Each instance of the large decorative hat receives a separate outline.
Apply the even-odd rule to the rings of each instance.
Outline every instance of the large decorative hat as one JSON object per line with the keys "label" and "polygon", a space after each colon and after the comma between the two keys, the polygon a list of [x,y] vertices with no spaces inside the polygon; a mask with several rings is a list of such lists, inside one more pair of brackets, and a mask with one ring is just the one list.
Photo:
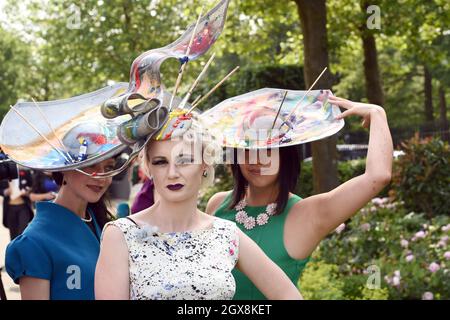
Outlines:
{"label": "large decorative hat", "polygon": [[129,117],[124,116],[110,120],[103,117],[99,111],[103,103],[108,99],[123,93],[127,88],[127,83],[119,83],[93,92],[69,99],[41,102],[19,102],[5,116],[0,127],[0,135],[1,147],[10,158],[20,165],[31,168],[49,171],[63,171],[86,167],[122,152],[127,147],[117,138],[116,131],[119,125]]}
{"label": "large decorative hat", "polygon": [[339,108],[330,104],[327,97],[332,94],[329,90],[299,91],[265,88],[228,99],[202,114],[202,119],[210,125],[210,132],[220,141],[224,147],[252,149],[290,146],[309,142],[325,138],[338,132],[344,125],[344,121],[335,119],[336,115],[340,114]]}
{"label": "large decorative hat", "polygon": [[167,91],[161,82],[159,67],[167,58],[176,58],[181,62],[178,84],[186,63],[204,54],[218,38],[224,26],[229,0],[223,0],[204,16],[200,15],[196,23],[190,26],[181,37],[171,44],[165,47],[148,51],[136,58],[131,67],[129,84],[121,83],[73,98],[46,102],[19,102],[7,113],[0,127],[0,145],[12,160],[26,167],[49,171],[77,170],[89,175],[81,169],[118,154],[129,146],[134,148],[129,160],[122,167],[112,172],[92,175],[99,177],[117,175],[128,165],[152,137],[162,140],[178,135],[189,128],[192,116],[188,109],[192,107],[187,101],[176,96],[176,89],[173,95]]}

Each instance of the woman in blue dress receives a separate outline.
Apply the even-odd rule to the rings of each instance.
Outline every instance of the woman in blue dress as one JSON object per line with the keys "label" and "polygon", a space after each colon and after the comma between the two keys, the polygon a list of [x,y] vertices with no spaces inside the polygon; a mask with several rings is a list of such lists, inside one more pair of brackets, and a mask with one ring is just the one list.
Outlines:
{"label": "woman in blue dress", "polygon": [[[111,183],[112,178],[96,179],[75,171],[67,171],[53,174],[55,180],[60,186],[59,193],[53,202],[37,202],[35,217],[23,234],[8,245],[6,252],[6,270],[11,277],[20,287],[22,299],[81,300],[87,300],[94,299],[94,274],[99,252],[99,239],[103,226],[111,217],[107,209],[104,197],[106,191]],[[83,169],[86,173],[111,171],[116,164],[113,157]]]}

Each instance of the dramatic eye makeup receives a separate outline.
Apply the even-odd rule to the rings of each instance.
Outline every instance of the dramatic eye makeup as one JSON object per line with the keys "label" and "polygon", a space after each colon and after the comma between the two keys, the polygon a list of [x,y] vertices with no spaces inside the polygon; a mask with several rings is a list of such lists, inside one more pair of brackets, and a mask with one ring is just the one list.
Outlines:
{"label": "dramatic eye makeup", "polygon": [[156,157],[152,158],[152,162],[151,160],[152,165],[163,165],[168,163],[167,159],[163,157]]}

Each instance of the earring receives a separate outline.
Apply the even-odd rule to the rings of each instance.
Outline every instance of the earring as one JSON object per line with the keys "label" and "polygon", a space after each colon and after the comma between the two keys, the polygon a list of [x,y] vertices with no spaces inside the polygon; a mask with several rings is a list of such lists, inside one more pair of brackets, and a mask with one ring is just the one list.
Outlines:
{"label": "earring", "polygon": [[205,177],[205,179],[208,175],[207,171],[205,170],[203,173],[203,177]]}

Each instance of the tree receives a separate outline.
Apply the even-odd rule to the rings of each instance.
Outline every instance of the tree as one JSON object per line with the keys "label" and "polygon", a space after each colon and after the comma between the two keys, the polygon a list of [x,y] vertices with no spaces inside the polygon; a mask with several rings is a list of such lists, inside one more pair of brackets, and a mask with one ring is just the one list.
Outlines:
{"label": "tree", "polygon": [[26,92],[33,91],[34,85],[36,67],[34,66],[31,52],[29,46],[15,35],[0,28],[0,46],[2,53],[0,56],[0,117],[3,117],[9,109],[9,105],[14,105]]}
{"label": "tree", "polygon": [[[302,28],[303,37],[304,71],[305,86],[310,87],[317,77],[325,67],[329,67],[327,31],[326,0],[321,0],[309,1],[307,0],[294,0],[297,5]],[[336,146],[337,138],[334,136],[323,140],[312,143],[314,190],[317,193],[327,192],[334,188],[338,185],[337,168],[337,155]],[[317,87],[322,88],[332,88],[332,78],[329,69],[318,82]]]}
{"label": "tree", "polygon": [[[369,30],[367,26],[366,19],[362,19],[362,22],[360,26],[360,31],[364,55],[364,71],[366,91],[367,98],[370,103],[376,104],[382,106],[384,105],[384,96],[378,62],[376,42],[373,30]],[[360,4],[363,14],[367,14],[369,6],[376,4],[371,0],[361,0]]]}

